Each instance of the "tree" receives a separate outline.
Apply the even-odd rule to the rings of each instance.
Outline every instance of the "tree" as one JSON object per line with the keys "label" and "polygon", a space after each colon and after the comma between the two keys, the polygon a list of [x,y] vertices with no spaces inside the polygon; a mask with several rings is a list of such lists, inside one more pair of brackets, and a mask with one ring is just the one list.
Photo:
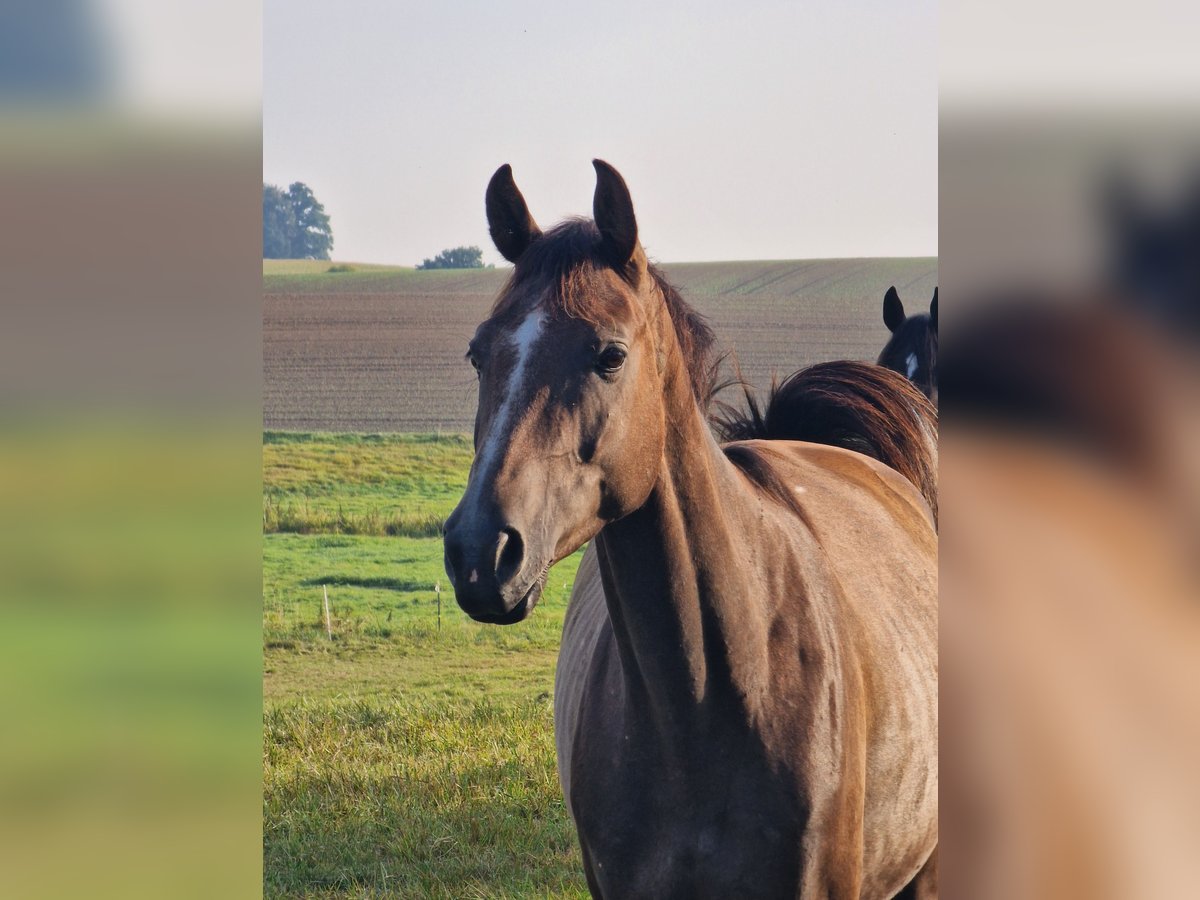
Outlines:
{"label": "tree", "polygon": [[317,200],[308,186],[300,182],[295,182],[288,187],[288,199],[291,206],[296,227],[293,244],[291,248],[295,258],[307,258],[328,260],[333,246],[333,239],[329,216],[325,213],[323,205]]}
{"label": "tree", "polygon": [[263,184],[263,257],[268,259],[289,258],[294,226],[290,207],[285,193],[279,188],[273,185]]}
{"label": "tree", "polygon": [[433,259],[426,259],[415,268],[424,270],[433,269],[449,269],[480,268],[484,266],[482,258],[482,250],[477,246],[463,246],[444,250]]}
{"label": "tree", "polygon": [[333,238],[329,217],[308,186],[300,182],[290,184],[286,192],[273,185],[263,184],[263,258],[307,258],[328,260],[333,246]]}

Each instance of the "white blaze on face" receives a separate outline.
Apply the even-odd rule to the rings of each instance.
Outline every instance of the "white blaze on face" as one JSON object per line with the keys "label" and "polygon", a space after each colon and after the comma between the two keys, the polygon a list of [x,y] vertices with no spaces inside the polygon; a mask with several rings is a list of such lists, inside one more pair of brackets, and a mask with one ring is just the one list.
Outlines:
{"label": "white blaze on face", "polygon": [[907,375],[908,379],[912,379],[917,370],[918,364],[917,354],[911,353],[906,357]]}
{"label": "white blaze on face", "polygon": [[509,374],[503,401],[481,443],[475,475],[477,480],[488,471],[500,447],[510,432],[515,403],[536,343],[542,332],[545,316],[539,307],[528,314],[519,327],[508,336],[508,341],[516,352],[516,360]]}

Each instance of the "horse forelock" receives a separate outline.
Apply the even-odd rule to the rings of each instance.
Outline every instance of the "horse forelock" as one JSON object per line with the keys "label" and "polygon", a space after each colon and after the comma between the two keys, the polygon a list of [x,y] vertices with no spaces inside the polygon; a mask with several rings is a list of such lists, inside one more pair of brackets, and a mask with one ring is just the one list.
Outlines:
{"label": "horse forelock", "polygon": [[[622,310],[622,298],[607,286],[602,271],[614,271],[632,289],[636,289],[636,273],[613,268],[601,254],[601,234],[592,219],[570,218],[535,239],[517,262],[512,275],[498,296],[491,312],[491,316],[500,316],[510,312],[532,293],[536,293],[543,308],[552,318],[563,317],[580,319],[596,326],[609,322]],[[687,303],[656,266],[650,263],[648,270],[671,322],[694,395],[702,408],[707,407],[715,377],[712,353],[715,337],[704,316]]]}

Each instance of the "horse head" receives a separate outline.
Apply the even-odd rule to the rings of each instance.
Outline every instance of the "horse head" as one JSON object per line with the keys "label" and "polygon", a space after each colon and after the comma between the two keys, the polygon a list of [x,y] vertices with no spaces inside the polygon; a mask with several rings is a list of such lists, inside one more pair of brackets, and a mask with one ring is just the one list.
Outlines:
{"label": "horse head", "polygon": [[474,436],[476,453],[464,496],[444,526],[445,566],[461,608],[478,621],[507,624],[523,620],[538,601],[549,567],[587,542],[607,524],[642,506],[657,479],[665,432],[662,397],[679,374],[678,357],[710,334],[699,318],[677,335],[664,294],[665,284],[649,264],[640,244],[631,196],[622,176],[608,164],[597,159],[593,220],[571,219],[544,233],[537,226],[507,164],[494,173],[485,195],[489,229],[499,252],[515,266],[513,274],[469,344],[467,358],[478,374],[479,390]]}
{"label": "horse head", "polygon": [[892,335],[878,357],[877,363],[907,377],[936,405],[938,393],[937,368],[938,338],[938,292],[935,286],[929,312],[906,317],[903,305],[894,285],[886,292],[883,305],[883,320]]}

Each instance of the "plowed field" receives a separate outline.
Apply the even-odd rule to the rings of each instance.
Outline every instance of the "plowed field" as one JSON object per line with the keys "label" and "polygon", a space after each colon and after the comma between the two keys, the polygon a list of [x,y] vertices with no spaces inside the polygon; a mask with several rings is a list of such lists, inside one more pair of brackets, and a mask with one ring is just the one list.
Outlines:
{"label": "plowed field", "polygon": [[[327,273],[328,262],[264,262],[264,426],[269,429],[371,432],[470,431],[474,413],[476,379],[463,357],[467,343],[506,278],[505,270],[429,271],[362,266],[351,272]],[[765,388],[773,370],[783,375],[809,363],[842,358],[874,359],[888,336],[881,318],[882,294],[895,283],[909,313],[926,309],[937,279],[937,258],[742,262],[674,264],[662,266],[670,279],[715,328],[720,349],[736,353],[746,377]]]}

